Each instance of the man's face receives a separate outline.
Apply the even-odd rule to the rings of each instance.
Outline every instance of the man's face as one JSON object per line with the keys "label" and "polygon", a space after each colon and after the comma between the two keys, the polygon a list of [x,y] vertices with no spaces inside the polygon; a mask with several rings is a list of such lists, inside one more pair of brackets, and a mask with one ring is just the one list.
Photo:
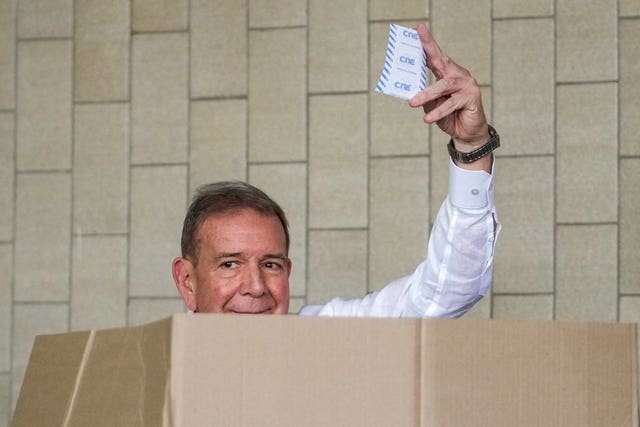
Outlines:
{"label": "man's face", "polygon": [[265,216],[249,208],[240,211],[212,216],[206,219],[198,231],[198,259],[196,265],[184,258],[179,258],[174,261],[173,267],[174,279],[187,306],[191,311],[220,313],[273,314],[284,314],[288,313],[289,295],[289,285],[288,280],[291,270],[291,263],[286,254],[286,240],[283,227],[276,216]]}

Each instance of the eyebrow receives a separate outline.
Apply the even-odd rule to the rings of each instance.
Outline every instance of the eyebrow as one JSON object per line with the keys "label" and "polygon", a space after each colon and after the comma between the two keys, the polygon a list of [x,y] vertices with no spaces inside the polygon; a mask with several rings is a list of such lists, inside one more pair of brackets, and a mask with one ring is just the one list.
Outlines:
{"label": "eyebrow", "polygon": [[[217,259],[227,258],[242,257],[243,253],[239,252],[235,252],[231,253],[223,252],[214,257],[214,259],[219,260]],[[262,259],[261,260],[273,258],[277,259],[286,260],[289,258],[286,255],[282,254],[266,254],[260,258]]]}

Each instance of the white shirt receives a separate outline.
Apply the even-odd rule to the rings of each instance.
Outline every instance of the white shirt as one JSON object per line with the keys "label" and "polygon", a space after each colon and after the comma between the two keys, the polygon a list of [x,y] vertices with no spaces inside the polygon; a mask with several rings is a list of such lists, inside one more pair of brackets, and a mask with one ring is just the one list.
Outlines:
{"label": "white shirt", "polygon": [[450,160],[449,193],[442,205],[435,220],[428,243],[426,259],[416,268],[412,275],[396,280],[377,292],[371,293],[360,299],[347,300],[335,298],[325,305],[304,306],[298,314],[310,316],[361,317],[458,317],[467,312],[488,291],[492,279],[494,248],[500,229],[493,197],[493,175],[482,171],[471,171],[459,168]]}

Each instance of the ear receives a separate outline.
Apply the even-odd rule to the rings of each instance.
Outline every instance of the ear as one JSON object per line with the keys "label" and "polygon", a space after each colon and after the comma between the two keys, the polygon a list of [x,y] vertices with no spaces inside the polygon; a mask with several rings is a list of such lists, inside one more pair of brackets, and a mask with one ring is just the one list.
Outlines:
{"label": "ear", "polygon": [[288,258],[286,259],[287,277],[290,277],[292,269],[292,262],[290,258]]}
{"label": "ear", "polygon": [[179,257],[172,262],[172,272],[175,283],[179,293],[183,299],[187,308],[192,311],[196,311],[197,306],[194,283],[193,280],[193,265],[187,258]]}

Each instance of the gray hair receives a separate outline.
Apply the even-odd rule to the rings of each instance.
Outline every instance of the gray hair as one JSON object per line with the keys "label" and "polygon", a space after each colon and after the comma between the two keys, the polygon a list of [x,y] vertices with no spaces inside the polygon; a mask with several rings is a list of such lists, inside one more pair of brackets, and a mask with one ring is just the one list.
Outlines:
{"label": "gray hair", "polygon": [[198,259],[198,231],[205,220],[211,216],[246,209],[251,209],[265,216],[274,216],[278,218],[284,230],[286,241],[286,250],[288,254],[290,240],[287,219],[282,208],[263,191],[247,183],[239,181],[225,181],[202,185],[198,188],[187,211],[183,225],[181,240],[181,246],[182,256],[196,263]]}

